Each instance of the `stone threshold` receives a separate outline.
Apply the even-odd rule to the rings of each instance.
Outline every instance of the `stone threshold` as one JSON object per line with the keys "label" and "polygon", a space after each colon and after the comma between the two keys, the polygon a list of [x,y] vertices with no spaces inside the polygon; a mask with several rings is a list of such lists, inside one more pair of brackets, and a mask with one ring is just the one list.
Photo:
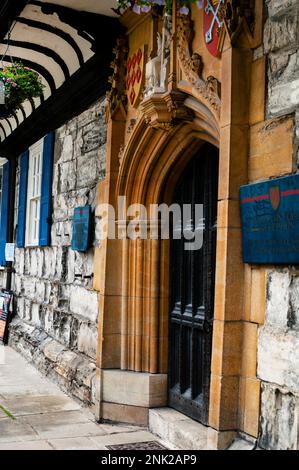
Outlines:
{"label": "stone threshold", "polygon": [[149,410],[149,428],[152,433],[157,435],[167,447],[171,449],[188,450],[208,450],[208,432],[209,428],[195,421],[181,413],[173,409],[166,407],[162,408],[153,408]]}
{"label": "stone threshold", "polygon": [[169,407],[162,407],[160,408],[153,408],[149,410],[149,430],[160,438],[163,444],[171,449],[184,450],[214,450],[218,449],[235,450],[262,450],[256,445],[256,440],[250,436],[232,431],[224,431],[220,432],[213,429],[200,423]]}

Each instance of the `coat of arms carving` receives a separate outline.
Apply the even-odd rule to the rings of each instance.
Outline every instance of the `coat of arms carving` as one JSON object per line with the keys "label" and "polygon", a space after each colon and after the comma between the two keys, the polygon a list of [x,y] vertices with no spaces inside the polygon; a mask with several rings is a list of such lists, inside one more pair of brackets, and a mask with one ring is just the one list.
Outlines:
{"label": "coat of arms carving", "polygon": [[275,186],[270,188],[269,191],[270,202],[273,209],[273,210],[277,210],[279,208],[281,196],[280,198],[280,190],[279,186]]}
{"label": "coat of arms carving", "polygon": [[204,39],[207,47],[210,53],[214,56],[218,56],[220,52],[221,42],[221,38],[224,25],[223,18],[223,10],[226,0],[203,0],[203,27]]}
{"label": "coat of arms carving", "polygon": [[133,53],[129,57],[127,63],[127,71],[126,86],[128,98],[130,105],[134,107],[138,104],[139,98],[140,97],[144,80],[145,46],[139,48]]}

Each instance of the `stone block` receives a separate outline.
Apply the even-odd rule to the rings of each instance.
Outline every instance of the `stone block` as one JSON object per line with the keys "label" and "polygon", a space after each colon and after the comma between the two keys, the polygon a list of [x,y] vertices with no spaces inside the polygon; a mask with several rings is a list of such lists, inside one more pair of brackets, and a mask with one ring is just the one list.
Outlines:
{"label": "stone block", "polygon": [[41,326],[41,322],[40,313],[41,309],[40,304],[34,303],[32,303],[31,308],[31,322],[35,324],[35,325],[39,327]]}
{"label": "stone block", "polygon": [[266,61],[265,57],[263,57],[253,62],[252,66],[251,77],[251,91],[249,109],[249,121],[250,125],[256,124],[256,123],[264,121],[265,117],[265,106],[266,74]]}
{"label": "stone block", "polygon": [[24,277],[23,276],[22,285],[23,283],[23,288],[24,296],[27,298],[34,299],[35,297],[35,293],[36,279],[28,276]]}
{"label": "stone block", "polygon": [[267,108],[269,117],[278,116],[289,114],[294,111],[299,104],[299,78],[291,81],[287,81],[284,83],[279,83],[269,89],[268,98],[268,104]]}
{"label": "stone block", "polygon": [[261,437],[259,443],[262,448],[270,450],[297,450],[298,440],[298,427],[299,405],[298,398],[288,391],[273,384],[268,384],[264,383],[262,387],[261,402]]}
{"label": "stone block", "polygon": [[77,166],[76,161],[70,161],[68,162],[59,164],[59,172],[60,176],[59,181],[59,193],[62,193],[70,191],[75,189],[76,185],[77,176]]}
{"label": "stone block", "polygon": [[21,318],[23,319],[25,316],[25,301],[24,297],[18,297],[17,300],[17,315]]}
{"label": "stone block", "polygon": [[294,123],[293,118],[288,118],[284,119],[277,119],[268,121],[252,126],[250,130],[250,147],[249,170],[249,177],[250,181],[254,181],[267,178],[291,173],[293,169],[293,151]]}
{"label": "stone block", "polygon": [[282,15],[287,15],[292,13],[291,9],[298,6],[298,1],[296,0],[284,0],[283,2],[280,0],[266,0],[268,11],[269,17],[272,18],[278,17]]}
{"label": "stone block", "polygon": [[208,428],[186,416],[172,409],[166,407],[164,408],[157,408],[149,411],[149,425],[150,431],[159,436],[162,440],[179,449],[190,450],[198,450],[207,448],[207,434]]}
{"label": "stone block", "polygon": [[64,351],[65,351],[65,347],[56,341],[54,340],[46,344],[43,350],[45,357],[51,361],[56,363],[60,354]]}
{"label": "stone block", "polygon": [[83,155],[82,157],[78,157],[77,162],[77,188],[88,187],[92,186],[96,184],[98,180],[98,152],[92,152],[89,154]]}
{"label": "stone block", "polygon": [[70,291],[70,309],[72,312],[90,320],[90,321],[95,322],[97,321],[98,313],[98,299],[96,291],[88,290],[78,286],[71,286]]}
{"label": "stone block", "polygon": [[103,370],[103,400],[107,402],[144,407],[150,407],[165,406],[167,402],[167,375],[161,374],[157,374],[139,373],[114,369],[109,370]]}
{"label": "stone block", "polygon": [[239,401],[240,399],[239,421],[240,419],[239,426],[240,430],[251,436],[255,438],[258,436],[259,430],[260,406],[260,380],[253,378],[240,378],[240,394]]}
{"label": "stone block", "polygon": [[251,281],[250,304],[250,313],[249,318],[251,322],[260,324],[264,323],[266,304],[266,270],[261,267],[257,268],[253,268],[251,274]]}
{"label": "stone block", "polygon": [[74,378],[80,359],[76,353],[68,350],[69,351],[65,351],[61,352],[57,358],[55,368],[56,372],[63,377],[69,381],[70,381]]}
{"label": "stone block", "polygon": [[62,138],[61,141],[61,152],[59,160],[59,162],[67,162],[73,159],[73,138],[71,134],[64,136],[63,140]]}
{"label": "stone block", "polygon": [[294,11],[292,14],[269,18],[266,21],[264,29],[264,49],[266,53],[280,49],[287,46],[290,47],[296,44],[297,40],[298,18],[298,12]]}
{"label": "stone block", "polygon": [[102,419],[110,421],[133,424],[136,425],[148,426],[148,418],[149,412],[148,408],[132,406],[115,404],[116,403],[107,403],[103,402],[101,406],[102,408]]}
{"label": "stone block", "polygon": [[258,377],[265,381],[283,386],[287,388],[294,393],[298,393],[299,387],[299,371],[298,367],[299,361],[299,341],[298,332],[293,330],[284,331],[279,330],[275,327],[263,327],[259,329],[258,350]]}
{"label": "stone block", "polygon": [[91,388],[94,377],[95,379],[96,370],[96,366],[94,362],[86,360],[81,360],[81,361],[77,368],[76,377],[76,381],[78,384],[82,384],[86,387]]}
{"label": "stone block", "polygon": [[247,377],[256,378],[257,358],[257,345],[258,329],[258,325],[253,323],[244,322],[243,331],[242,356],[242,376]]}
{"label": "stone block", "polygon": [[283,330],[287,327],[289,307],[290,297],[290,288],[291,278],[290,273],[287,269],[282,271],[269,271],[267,278],[267,299],[266,310],[265,325],[273,326],[277,329]]}
{"label": "stone block", "polygon": [[98,339],[98,334],[97,327],[91,325],[87,323],[82,323],[80,326],[78,336],[78,350],[81,352],[94,359],[96,358]]}

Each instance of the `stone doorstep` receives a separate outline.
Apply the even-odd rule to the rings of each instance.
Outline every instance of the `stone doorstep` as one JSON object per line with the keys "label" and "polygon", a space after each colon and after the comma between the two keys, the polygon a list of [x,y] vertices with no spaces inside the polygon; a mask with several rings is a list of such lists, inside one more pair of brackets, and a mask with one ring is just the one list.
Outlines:
{"label": "stone doorstep", "polygon": [[184,450],[206,450],[208,447],[208,428],[177,411],[167,407],[162,408],[153,408],[149,410],[149,428],[151,432],[157,435],[168,448]]}

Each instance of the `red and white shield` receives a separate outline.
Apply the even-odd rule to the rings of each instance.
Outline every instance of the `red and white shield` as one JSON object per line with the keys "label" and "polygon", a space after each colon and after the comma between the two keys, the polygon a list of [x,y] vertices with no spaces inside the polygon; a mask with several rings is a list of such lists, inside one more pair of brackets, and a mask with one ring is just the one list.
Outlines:
{"label": "red and white shield", "polygon": [[272,186],[269,190],[269,196],[271,205],[273,209],[273,210],[277,210],[280,204],[280,188],[277,186],[273,187]]}
{"label": "red and white shield", "polygon": [[127,70],[126,87],[129,101],[132,106],[136,106],[141,93],[143,81],[144,74],[145,52],[145,47],[142,47],[130,55],[128,59],[127,66]]}
{"label": "red and white shield", "polygon": [[219,53],[221,34],[223,27],[223,22],[221,18],[221,8],[224,4],[226,0],[203,0],[203,30],[205,42],[208,49],[210,53],[214,56],[218,56]]}

